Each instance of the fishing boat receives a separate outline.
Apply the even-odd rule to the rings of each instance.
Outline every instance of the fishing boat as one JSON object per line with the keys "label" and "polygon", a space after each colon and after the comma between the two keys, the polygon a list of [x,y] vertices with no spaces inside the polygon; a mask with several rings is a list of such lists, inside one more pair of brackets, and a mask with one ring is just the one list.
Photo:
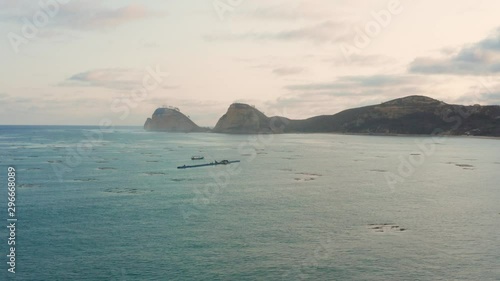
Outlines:
{"label": "fishing boat", "polygon": [[195,168],[209,166],[221,165],[225,165],[229,164],[236,163],[240,162],[240,160],[235,160],[231,161],[227,160],[223,160],[221,161],[215,161],[210,163],[194,165],[188,165],[178,166],[177,169],[180,169]]}
{"label": "fishing boat", "polygon": [[203,160],[204,158],[204,156],[193,156],[192,155],[191,160]]}

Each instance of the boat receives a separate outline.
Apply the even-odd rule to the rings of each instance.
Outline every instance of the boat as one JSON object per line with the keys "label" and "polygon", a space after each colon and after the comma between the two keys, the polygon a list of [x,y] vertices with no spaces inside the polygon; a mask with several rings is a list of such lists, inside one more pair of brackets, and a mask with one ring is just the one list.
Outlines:
{"label": "boat", "polygon": [[204,158],[204,156],[193,156],[192,155],[191,160],[203,160]]}
{"label": "boat", "polygon": [[235,160],[231,161],[227,160],[222,160],[220,161],[215,161],[210,163],[194,165],[188,165],[178,166],[177,169],[180,169],[195,168],[209,166],[221,165],[225,165],[229,164],[236,163],[240,162],[240,160]]}

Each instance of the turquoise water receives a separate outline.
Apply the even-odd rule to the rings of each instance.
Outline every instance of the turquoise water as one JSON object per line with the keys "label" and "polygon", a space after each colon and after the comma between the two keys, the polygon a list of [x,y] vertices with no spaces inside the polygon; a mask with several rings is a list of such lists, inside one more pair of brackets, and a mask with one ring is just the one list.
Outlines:
{"label": "turquoise water", "polygon": [[[498,139],[450,138],[352,136],[327,134],[256,136],[241,135],[148,133],[139,128],[119,128],[104,132],[95,127],[4,127],[0,128],[1,179],[4,191],[0,197],[1,217],[7,225],[7,167],[11,165],[17,169],[17,212],[16,275],[7,272],[7,229],[1,229],[0,248],[2,252],[1,280],[500,280],[500,174],[500,148]],[[204,155],[206,162],[225,159],[242,160],[240,164],[179,170],[175,166],[204,162],[189,160],[192,155]]]}

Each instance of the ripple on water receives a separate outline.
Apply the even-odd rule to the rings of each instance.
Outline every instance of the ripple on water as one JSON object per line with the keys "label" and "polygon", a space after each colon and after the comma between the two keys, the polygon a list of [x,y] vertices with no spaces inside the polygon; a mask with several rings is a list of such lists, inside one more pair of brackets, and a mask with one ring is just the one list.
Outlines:
{"label": "ripple on water", "polygon": [[323,175],[314,173],[298,172],[300,173],[295,173],[296,177],[293,179],[296,181],[303,182],[312,181]]}
{"label": "ripple on water", "polygon": [[150,176],[160,175],[164,175],[167,173],[161,172],[146,172],[143,174]]}
{"label": "ripple on water", "polygon": [[143,194],[151,192],[153,192],[153,190],[146,190],[134,188],[106,188],[108,189],[104,189],[103,192],[108,193],[119,194],[136,195]]}
{"label": "ripple on water", "polygon": [[463,168],[465,170],[473,170],[475,169],[473,165],[467,164],[455,164],[455,166]]}
{"label": "ripple on water", "polygon": [[96,169],[101,170],[116,170],[116,168],[110,167],[99,167]]}
{"label": "ripple on water", "polygon": [[395,224],[391,223],[384,223],[382,224],[371,224],[367,225],[367,228],[371,229],[373,232],[382,233],[387,233],[402,232],[406,231],[406,229]]}
{"label": "ripple on water", "polygon": [[78,182],[84,182],[97,181],[97,179],[93,178],[75,178],[77,179],[73,179],[73,181]]}
{"label": "ripple on water", "polygon": [[176,182],[191,181],[195,180],[192,178],[172,178],[169,180]]}
{"label": "ripple on water", "polygon": [[15,185],[19,188],[31,188],[40,187],[40,185],[38,184],[17,184],[19,185]]}
{"label": "ripple on water", "polygon": [[475,166],[471,165],[472,164],[468,164],[453,162],[446,162],[447,163],[445,164],[454,165],[461,168],[465,170],[475,170]]}

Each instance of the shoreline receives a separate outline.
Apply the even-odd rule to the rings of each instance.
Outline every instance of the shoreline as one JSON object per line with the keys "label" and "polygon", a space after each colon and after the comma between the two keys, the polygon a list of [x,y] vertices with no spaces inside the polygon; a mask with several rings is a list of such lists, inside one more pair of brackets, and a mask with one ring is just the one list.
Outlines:
{"label": "shoreline", "polygon": [[215,134],[230,135],[247,135],[251,136],[258,135],[290,135],[294,134],[299,135],[325,134],[344,135],[363,136],[386,137],[441,137],[465,137],[489,139],[495,139],[499,140],[500,136],[492,136],[470,135],[463,135],[443,134],[439,135],[425,134],[393,134],[389,133],[385,134],[381,133],[354,133],[332,132],[296,132],[274,133],[233,133],[211,132],[212,131],[204,132],[184,132],[166,131],[144,130],[145,132],[158,133],[180,133],[185,134],[196,133],[194,134],[201,133]]}
{"label": "shoreline", "polygon": [[[499,140],[500,136],[476,135],[465,135],[443,134],[439,135],[425,134],[408,134],[386,133],[364,133],[342,132],[296,132],[274,133],[224,133],[209,131],[195,131],[189,132],[171,131],[149,130],[145,130],[143,126],[137,125],[120,125],[118,126],[114,126],[114,128],[127,128],[132,129],[134,128],[139,129],[144,132],[159,133],[180,133],[178,134],[195,133],[222,134],[229,135],[267,135],[274,134],[272,135],[301,134],[326,134],[345,135],[364,136],[387,137],[393,136],[394,137],[460,137],[488,139],[494,139]],[[0,125],[0,127],[8,128],[9,127],[13,128],[15,127],[28,129],[26,128],[40,127],[38,128],[61,127],[61,128],[76,127],[99,128],[99,125]]]}

